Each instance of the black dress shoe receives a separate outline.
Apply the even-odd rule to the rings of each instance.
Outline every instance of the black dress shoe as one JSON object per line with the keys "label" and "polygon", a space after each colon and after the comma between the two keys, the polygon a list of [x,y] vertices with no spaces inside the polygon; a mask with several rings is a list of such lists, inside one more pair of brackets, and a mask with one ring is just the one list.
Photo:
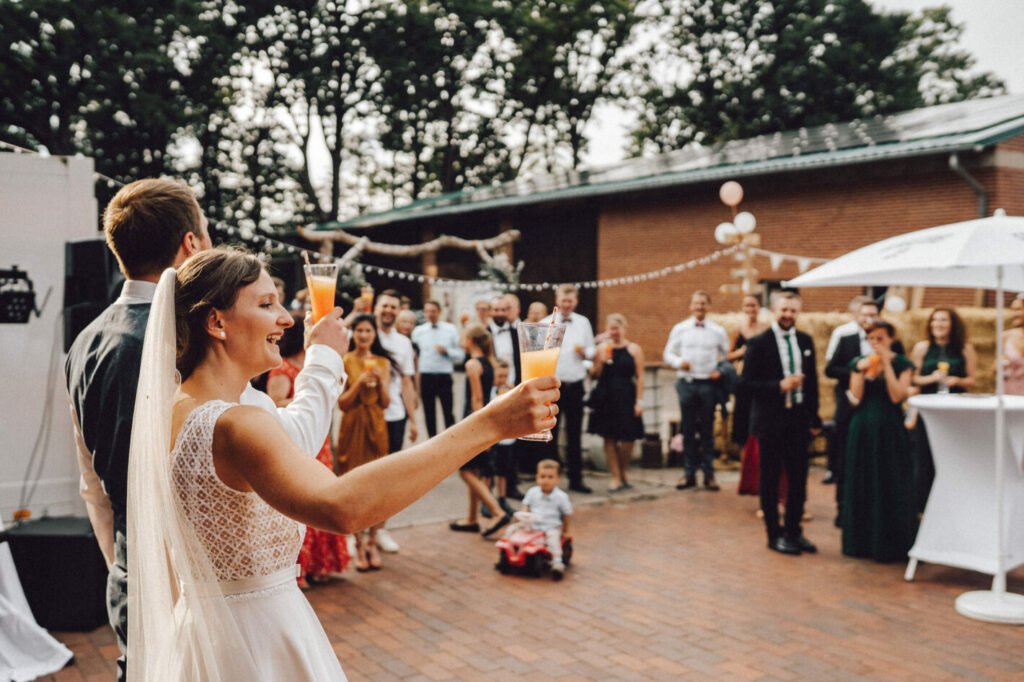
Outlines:
{"label": "black dress shoe", "polygon": [[691,488],[695,488],[697,486],[696,479],[692,477],[687,477],[684,481],[676,484],[676,490],[683,490]]}
{"label": "black dress shoe", "polygon": [[590,487],[582,483],[578,483],[576,484],[572,484],[568,487],[570,491],[577,492],[583,494],[590,494],[594,491]]}
{"label": "black dress shoe", "polygon": [[803,535],[800,535],[794,542],[799,548],[801,552],[808,553],[817,553],[817,547]]}
{"label": "black dress shoe", "polygon": [[799,556],[801,553],[801,547],[796,543],[783,537],[779,537],[774,540],[769,542],[768,547],[774,551],[789,555]]}
{"label": "black dress shoe", "polygon": [[710,491],[716,492],[720,490],[720,486],[719,486],[714,478],[706,478],[704,482],[704,488]]}
{"label": "black dress shoe", "polygon": [[506,512],[501,518],[481,533],[484,538],[488,538],[502,528],[510,523],[513,518],[513,514],[510,512]]}

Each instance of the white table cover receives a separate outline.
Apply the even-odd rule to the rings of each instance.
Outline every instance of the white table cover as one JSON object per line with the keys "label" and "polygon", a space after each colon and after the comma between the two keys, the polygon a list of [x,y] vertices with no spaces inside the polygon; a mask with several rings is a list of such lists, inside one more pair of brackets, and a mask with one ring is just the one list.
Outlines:
{"label": "white table cover", "polygon": [[[948,395],[923,395],[910,398],[910,404],[918,409],[926,425],[935,464],[935,479],[914,545],[909,553],[910,559],[963,568],[993,575],[997,572],[997,555],[995,475],[995,416],[997,400],[994,396]],[[1007,572],[1024,563],[1024,396],[1004,396],[1007,441],[1004,453],[1003,510]]]}
{"label": "white table cover", "polygon": [[72,659],[72,652],[54,638],[36,623],[26,599],[18,577],[8,543],[0,541],[0,680],[19,682],[33,680],[41,676],[51,674],[63,668]]}

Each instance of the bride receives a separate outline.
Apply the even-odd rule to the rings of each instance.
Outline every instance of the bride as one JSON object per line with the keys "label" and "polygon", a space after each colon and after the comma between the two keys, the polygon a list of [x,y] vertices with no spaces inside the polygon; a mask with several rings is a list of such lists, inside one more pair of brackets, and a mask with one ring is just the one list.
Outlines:
{"label": "bride", "polygon": [[473,456],[498,441],[553,427],[559,383],[552,376],[528,382],[427,442],[356,469],[338,478],[292,443],[277,422],[260,409],[237,404],[249,379],[281,363],[277,342],[293,320],[277,298],[276,286],[255,256],[235,250],[217,249],[196,254],[175,271],[165,270],[158,285],[145,340],[132,439],[128,486],[129,680],[266,680],[344,680],[344,673],[313,610],[296,585],[294,570],[305,523],[333,533],[348,533],[374,525],[416,500]]}

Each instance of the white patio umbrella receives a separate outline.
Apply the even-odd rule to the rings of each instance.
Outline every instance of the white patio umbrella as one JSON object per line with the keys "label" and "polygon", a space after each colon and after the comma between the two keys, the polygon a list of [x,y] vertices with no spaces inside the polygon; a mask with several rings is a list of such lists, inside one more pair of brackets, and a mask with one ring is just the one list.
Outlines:
{"label": "white patio umbrella", "polygon": [[996,491],[998,560],[991,590],[964,593],[957,598],[956,608],[961,614],[978,619],[1006,623],[1024,623],[1024,596],[1006,592],[1005,543],[1003,524],[1003,488],[1005,444],[1006,437],[1003,374],[1003,348],[1000,340],[1004,329],[1003,293],[1005,289],[1024,292],[1024,217],[1009,217],[1000,209],[993,216],[911,232],[874,243],[835,259],[786,283],[793,287],[896,285],[996,289],[997,327],[997,406],[995,424],[996,450]]}

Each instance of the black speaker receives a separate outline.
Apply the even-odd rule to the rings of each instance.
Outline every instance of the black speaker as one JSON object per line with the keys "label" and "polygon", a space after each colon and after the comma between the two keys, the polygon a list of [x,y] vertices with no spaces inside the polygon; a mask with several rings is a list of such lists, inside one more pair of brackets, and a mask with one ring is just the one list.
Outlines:
{"label": "black speaker", "polygon": [[104,310],[117,295],[113,285],[120,275],[116,261],[103,239],[90,239],[65,243],[64,326],[64,351],[67,352],[77,335]]}
{"label": "black speaker", "polygon": [[88,519],[68,516],[44,518],[24,522],[5,531],[2,538],[8,541],[25,595],[36,621],[45,629],[65,631],[90,631],[108,622],[105,601],[107,568]]}

